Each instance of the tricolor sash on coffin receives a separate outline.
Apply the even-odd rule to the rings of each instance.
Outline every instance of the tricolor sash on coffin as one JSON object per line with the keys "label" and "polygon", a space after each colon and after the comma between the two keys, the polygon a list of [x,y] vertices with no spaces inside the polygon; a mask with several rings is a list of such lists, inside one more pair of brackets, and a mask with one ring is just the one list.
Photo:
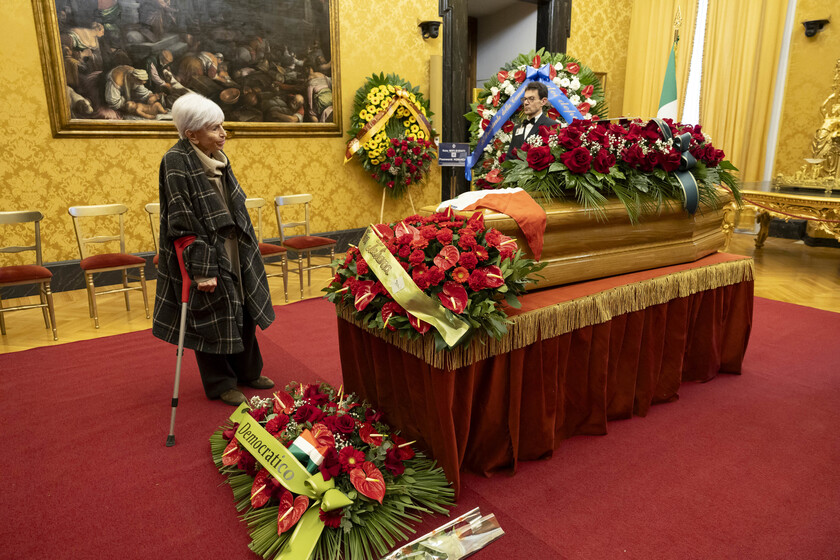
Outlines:
{"label": "tricolor sash on coffin", "polygon": [[432,139],[431,125],[415,103],[408,98],[409,91],[397,86],[394,97],[388,107],[378,112],[357,134],[347,145],[344,162],[346,164],[358,150],[374,137],[381,129],[385,127],[393,114],[401,106],[405,106],[416,119],[420,127],[425,133],[428,139]]}
{"label": "tricolor sash on coffin", "polygon": [[671,127],[660,118],[654,118],[653,121],[658,125],[663,136],[666,141],[672,138],[674,146],[681,152],[681,157],[680,166],[674,173],[683,191],[685,200],[684,207],[690,214],[694,214],[697,209],[699,201],[699,190],[695,177],[688,171],[696,165],[696,159],[689,151],[691,136],[689,133],[685,133],[675,138],[672,135]]}
{"label": "tricolor sash on coffin", "polygon": [[550,79],[550,65],[546,64],[538,69],[529,66],[526,70],[526,78],[513,95],[507,100],[493,117],[482,135],[478,140],[476,147],[465,162],[465,174],[467,181],[472,179],[471,169],[477,162],[484,149],[504,124],[511,117],[521,104],[521,100],[524,95],[526,86],[530,83],[536,81],[544,82],[548,89],[548,100],[551,104],[568,123],[576,119],[583,119],[583,116],[556,84]]}
{"label": "tricolor sash on coffin", "polygon": [[239,424],[234,437],[242,447],[251,453],[260,464],[289,491],[309,497],[314,503],[299,520],[289,540],[281,552],[282,557],[291,560],[307,560],[311,555],[325,526],[319,516],[319,509],[330,511],[352,504],[352,500],[336,488],[333,480],[325,481],[320,471],[312,476],[291,453],[247,412],[250,407],[243,402],[230,417],[231,422]]}
{"label": "tricolor sash on coffin", "polygon": [[396,302],[415,317],[432,325],[440,334],[445,342],[452,348],[469,330],[469,324],[446,310],[440,303],[420,290],[411,277],[393,256],[385,245],[373,231],[373,227],[368,227],[361,239],[358,249],[370,268]]}

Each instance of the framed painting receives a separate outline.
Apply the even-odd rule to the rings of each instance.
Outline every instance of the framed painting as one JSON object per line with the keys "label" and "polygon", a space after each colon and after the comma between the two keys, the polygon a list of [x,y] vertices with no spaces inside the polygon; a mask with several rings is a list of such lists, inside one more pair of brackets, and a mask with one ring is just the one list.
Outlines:
{"label": "framed painting", "polygon": [[178,96],[195,91],[215,101],[225,113],[225,127],[235,136],[340,136],[342,132],[338,47],[338,0],[32,0],[53,134],[57,136],[175,136],[170,110]]}

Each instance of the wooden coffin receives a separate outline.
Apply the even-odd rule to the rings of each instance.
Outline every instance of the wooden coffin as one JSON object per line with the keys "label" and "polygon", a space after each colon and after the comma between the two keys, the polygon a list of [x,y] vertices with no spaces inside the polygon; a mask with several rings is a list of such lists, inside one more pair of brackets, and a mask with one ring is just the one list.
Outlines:
{"label": "wooden coffin", "polygon": [[[607,201],[604,216],[599,217],[572,201],[555,201],[544,205],[547,221],[541,262],[549,263],[540,274],[544,277],[534,288],[543,288],[694,261],[722,249],[725,239],[722,228],[723,208],[731,201],[731,194],[720,194],[719,208],[713,209],[702,204],[694,216],[690,216],[677,204],[662,208],[660,213],[643,215],[638,224],[632,224],[623,205],[617,200]],[[518,245],[530,258],[534,257],[516,221],[506,215],[485,209],[485,224],[517,239]],[[431,215],[436,208],[427,206],[420,211],[421,215]]]}

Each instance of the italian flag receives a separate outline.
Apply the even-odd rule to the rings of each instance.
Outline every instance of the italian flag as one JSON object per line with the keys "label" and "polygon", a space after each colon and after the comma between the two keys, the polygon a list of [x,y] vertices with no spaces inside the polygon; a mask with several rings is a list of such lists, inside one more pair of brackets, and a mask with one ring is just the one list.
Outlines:
{"label": "italian flag", "polygon": [[310,430],[306,429],[292,442],[288,449],[306,469],[311,474],[317,472],[320,465],[323,461],[326,448],[319,444]]}
{"label": "italian flag", "polygon": [[677,90],[675,66],[675,43],[671,49],[668,61],[657,114],[657,118],[669,118],[677,122],[678,103],[677,98]]}

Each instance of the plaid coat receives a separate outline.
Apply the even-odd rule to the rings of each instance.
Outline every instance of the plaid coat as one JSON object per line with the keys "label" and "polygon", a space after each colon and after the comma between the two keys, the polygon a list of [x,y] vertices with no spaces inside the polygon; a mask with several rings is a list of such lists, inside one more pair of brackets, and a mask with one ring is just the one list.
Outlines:
{"label": "plaid coat", "polygon": [[[182,281],[174,245],[175,239],[194,234],[197,239],[184,250],[184,260],[189,277],[219,278],[215,292],[202,292],[194,288],[190,290],[186,320],[184,346],[207,353],[228,354],[244,351],[241,336],[244,304],[257,325],[265,330],[275,318],[264,268],[254,230],[245,205],[246,196],[233,174],[229,162],[223,172],[230,195],[230,212],[206,176],[198,156],[188,139],[182,139],[163,156],[159,172],[160,225],[159,262],[152,332],[154,336],[174,344],[178,343]],[[237,235],[244,300],[238,288],[239,271],[233,270],[224,247],[225,239],[234,231]]]}

